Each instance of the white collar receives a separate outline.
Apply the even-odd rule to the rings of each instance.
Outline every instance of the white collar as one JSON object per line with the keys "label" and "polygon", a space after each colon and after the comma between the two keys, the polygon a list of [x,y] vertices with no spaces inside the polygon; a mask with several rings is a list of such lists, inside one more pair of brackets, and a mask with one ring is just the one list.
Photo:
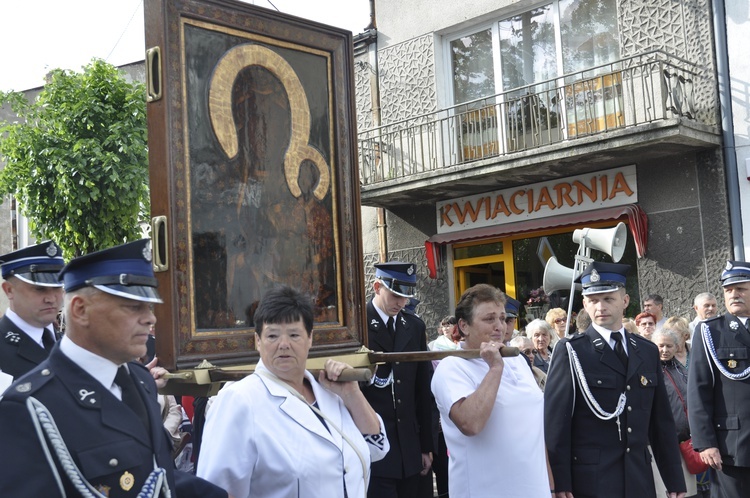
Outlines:
{"label": "white collar", "polygon": [[60,350],[64,354],[71,360],[99,382],[108,390],[119,397],[120,393],[119,388],[115,388],[114,380],[118,369],[118,365],[107,359],[93,353],[79,346],[71,339],[67,336],[63,336],[60,342]]}
{"label": "white collar", "polygon": [[388,321],[389,318],[393,318],[394,322],[394,324],[396,320],[398,315],[391,317],[388,315],[383,311],[373,302],[373,306],[374,308],[377,312],[381,319],[383,323],[387,325]]}
{"label": "white collar", "polygon": [[[610,346],[614,349],[614,339],[612,339],[611,335],[613,331],[602,327],[594,323],[592,323],[593,328],[597,331]],[[617,331],[621,333],[623,346],[627,354],[628,348],[624,326],[621,325],[621,328]]]}

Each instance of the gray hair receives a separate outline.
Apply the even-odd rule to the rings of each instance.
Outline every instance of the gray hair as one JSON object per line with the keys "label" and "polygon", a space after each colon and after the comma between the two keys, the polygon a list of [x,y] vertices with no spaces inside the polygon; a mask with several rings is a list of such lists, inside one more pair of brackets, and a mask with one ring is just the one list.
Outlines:
{"label": "gray hair", "polygon": [[527,337],[532,337],[534,333],[538,330],[545,330],[552,340],[553,334],[557,336],[552,327],[548,322],[542,319],[535,319],[526,326],[526,331]]}
{"label": "gray hair", "polygon": [[695,296],[694,301],[694,305],[698,307],[698,303],[707,300],[711,299],[715,301],[717,300],[716,298],[712,293],[708,292],[704,292]]}
{"label": "gray hair", "polygon": [[531,344],[533,349],[533,343],[529,337],[523,336],[518,335],[511,339],[508,346],[518,347],[519,349],[523,349],[527,344]]}
{"label": "gray hair", "polygon": [[658,336],[662,336],[671,339],[676,347],[682,342],[678,337],[675,331],[670,329],[666,329],[662,328],[663,329],[658,329],[652,334],[651,341],[655,343]]}

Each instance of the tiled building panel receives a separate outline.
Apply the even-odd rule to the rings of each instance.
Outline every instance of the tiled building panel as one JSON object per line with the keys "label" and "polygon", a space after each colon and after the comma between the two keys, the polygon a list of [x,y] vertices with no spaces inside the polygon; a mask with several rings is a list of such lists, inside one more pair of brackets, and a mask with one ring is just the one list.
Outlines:
{"label": "tiled building panel", "polygon": [[714,81],[715,66],[713,56],[713,42],[710,5],[708,0],[687,0],[683,1],[665,0],[624,0],[618,3],[621,51],[623,58],[655,49],[660,49],[668,53],[695,63],[699,66],[698,75],[692,89],[697,112],[695,117],[699,122],[716,123],[716,114],[717,96]]}
{"label": "tiled building panel", "polygon": [[706,271],[706,282],[707,290],[717,295],[720,306],[723,310],[723,300],[720,295],[721,291],[718,278],[728,259],[733,259],[732,252],[732,243],[729,224],[726,179],[722,162],[722,154],[720,150],[702,152],[697,155],[698,167],[698,183],[703,231],[704,252]]}
{"label": "tiled building panel", "polygon": [[665,303],[665,312],[668,316],[675,315],[689,317],[692,305],[692,299],[697,294],[705,291],[704,269],[702,263],[703,243],[701,237],[699,209],[695,207],[649,214],[649,242],[647,258],[639,261],[638,272],[640,298],[652,293],[662,295]]}
{"label": "tiled building panel", "polygon": [[392,123],[411,117],[434,111],[437,105],[436,94],[434,48],[432,35],[424,35],[381,50],[378,52],[379,67],[380,95],[382,110],[382,124]]}
{"label": "tiled building panel", "polygon": [[373,107],[371,91],[370,89],[371,83],[370,77],[374,70],[368,61],[368,56],[365,54],[355,58],[354,70],[357,123],[357,128],[359,132],[372,128],[374,125],[372,114]]}

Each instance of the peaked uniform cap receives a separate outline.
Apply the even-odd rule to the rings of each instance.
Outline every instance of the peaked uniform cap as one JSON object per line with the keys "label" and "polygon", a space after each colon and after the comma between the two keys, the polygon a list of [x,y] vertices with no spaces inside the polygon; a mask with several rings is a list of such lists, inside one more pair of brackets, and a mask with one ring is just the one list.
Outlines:
{"label": "peaked uniform cap", "polygon": [[53,241],[47,241],[34,245],[0,256],[0,269],[3,278],[15,277],[32,285],[47,287],[62,287],[57,278],[58,272],[62,269],[65,263],[62,257],[62,249]]}
{"label": "peaked uniform cap", "polygon": [[94,287],[104,292],[124,298],[153,303],[163,303],[156,289],[157,284],[152,265],[151,244],[149,238],[137,241],[88,254],[71,260],[59,273],[58,279],[63,282],[65,292],[70,292],[87,286]]}
{"label": "peaked uniform cap", "polygon": [[582,284],[582,294],[587,295],[612,292],[626,286],[626,277],[631,265],[613,263],[597,262],[596,261],[589,264],[585,270],[576,281]]}
{"label": "peaked uniform cap", "polygon": [[417,280],[416,275],[416,268],[415,264],[395,261],[390,262],[374,264],[376,270],[375,274],[376,278],[392,292],[398,296],[410,298],[414,297],[415,293]]}
{"label": "peaked uniform cap", "polygon": [[513,298],[506,296],[506,300],[505,309],[507,317],[517,318],[518,316],[521,305],[521,302]]}
{"label": "peaked uniform cap", "polygon": [[727,263],[722,273],[720,278],[722,286],[726,286],[739,283],[748,282],[750,281],[750,263],[741,261],[733,261],[729,260]]}

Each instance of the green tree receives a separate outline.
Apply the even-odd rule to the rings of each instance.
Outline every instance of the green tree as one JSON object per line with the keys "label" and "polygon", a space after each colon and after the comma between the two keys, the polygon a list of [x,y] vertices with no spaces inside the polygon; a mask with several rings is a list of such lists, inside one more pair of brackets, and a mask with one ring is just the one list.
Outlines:
{"label": "green tree", "polygon": [[34,102],[30,102],[19,92],[0,93],[0,106],[8,104],[19,119],[14,122],[0,120],[0,157],[6,164],[0,175],[0,195],[14,195],[22,213],[28,218],[31,234],[39,240],[51,238],[63,248],[66,259],[140,238],[139,222],[147,219],[149,208],[146,110],[144,84],[127,82],[117,68],[101,60],[94,59],[81,73],[57,69],[50,73],[47,84]]}

